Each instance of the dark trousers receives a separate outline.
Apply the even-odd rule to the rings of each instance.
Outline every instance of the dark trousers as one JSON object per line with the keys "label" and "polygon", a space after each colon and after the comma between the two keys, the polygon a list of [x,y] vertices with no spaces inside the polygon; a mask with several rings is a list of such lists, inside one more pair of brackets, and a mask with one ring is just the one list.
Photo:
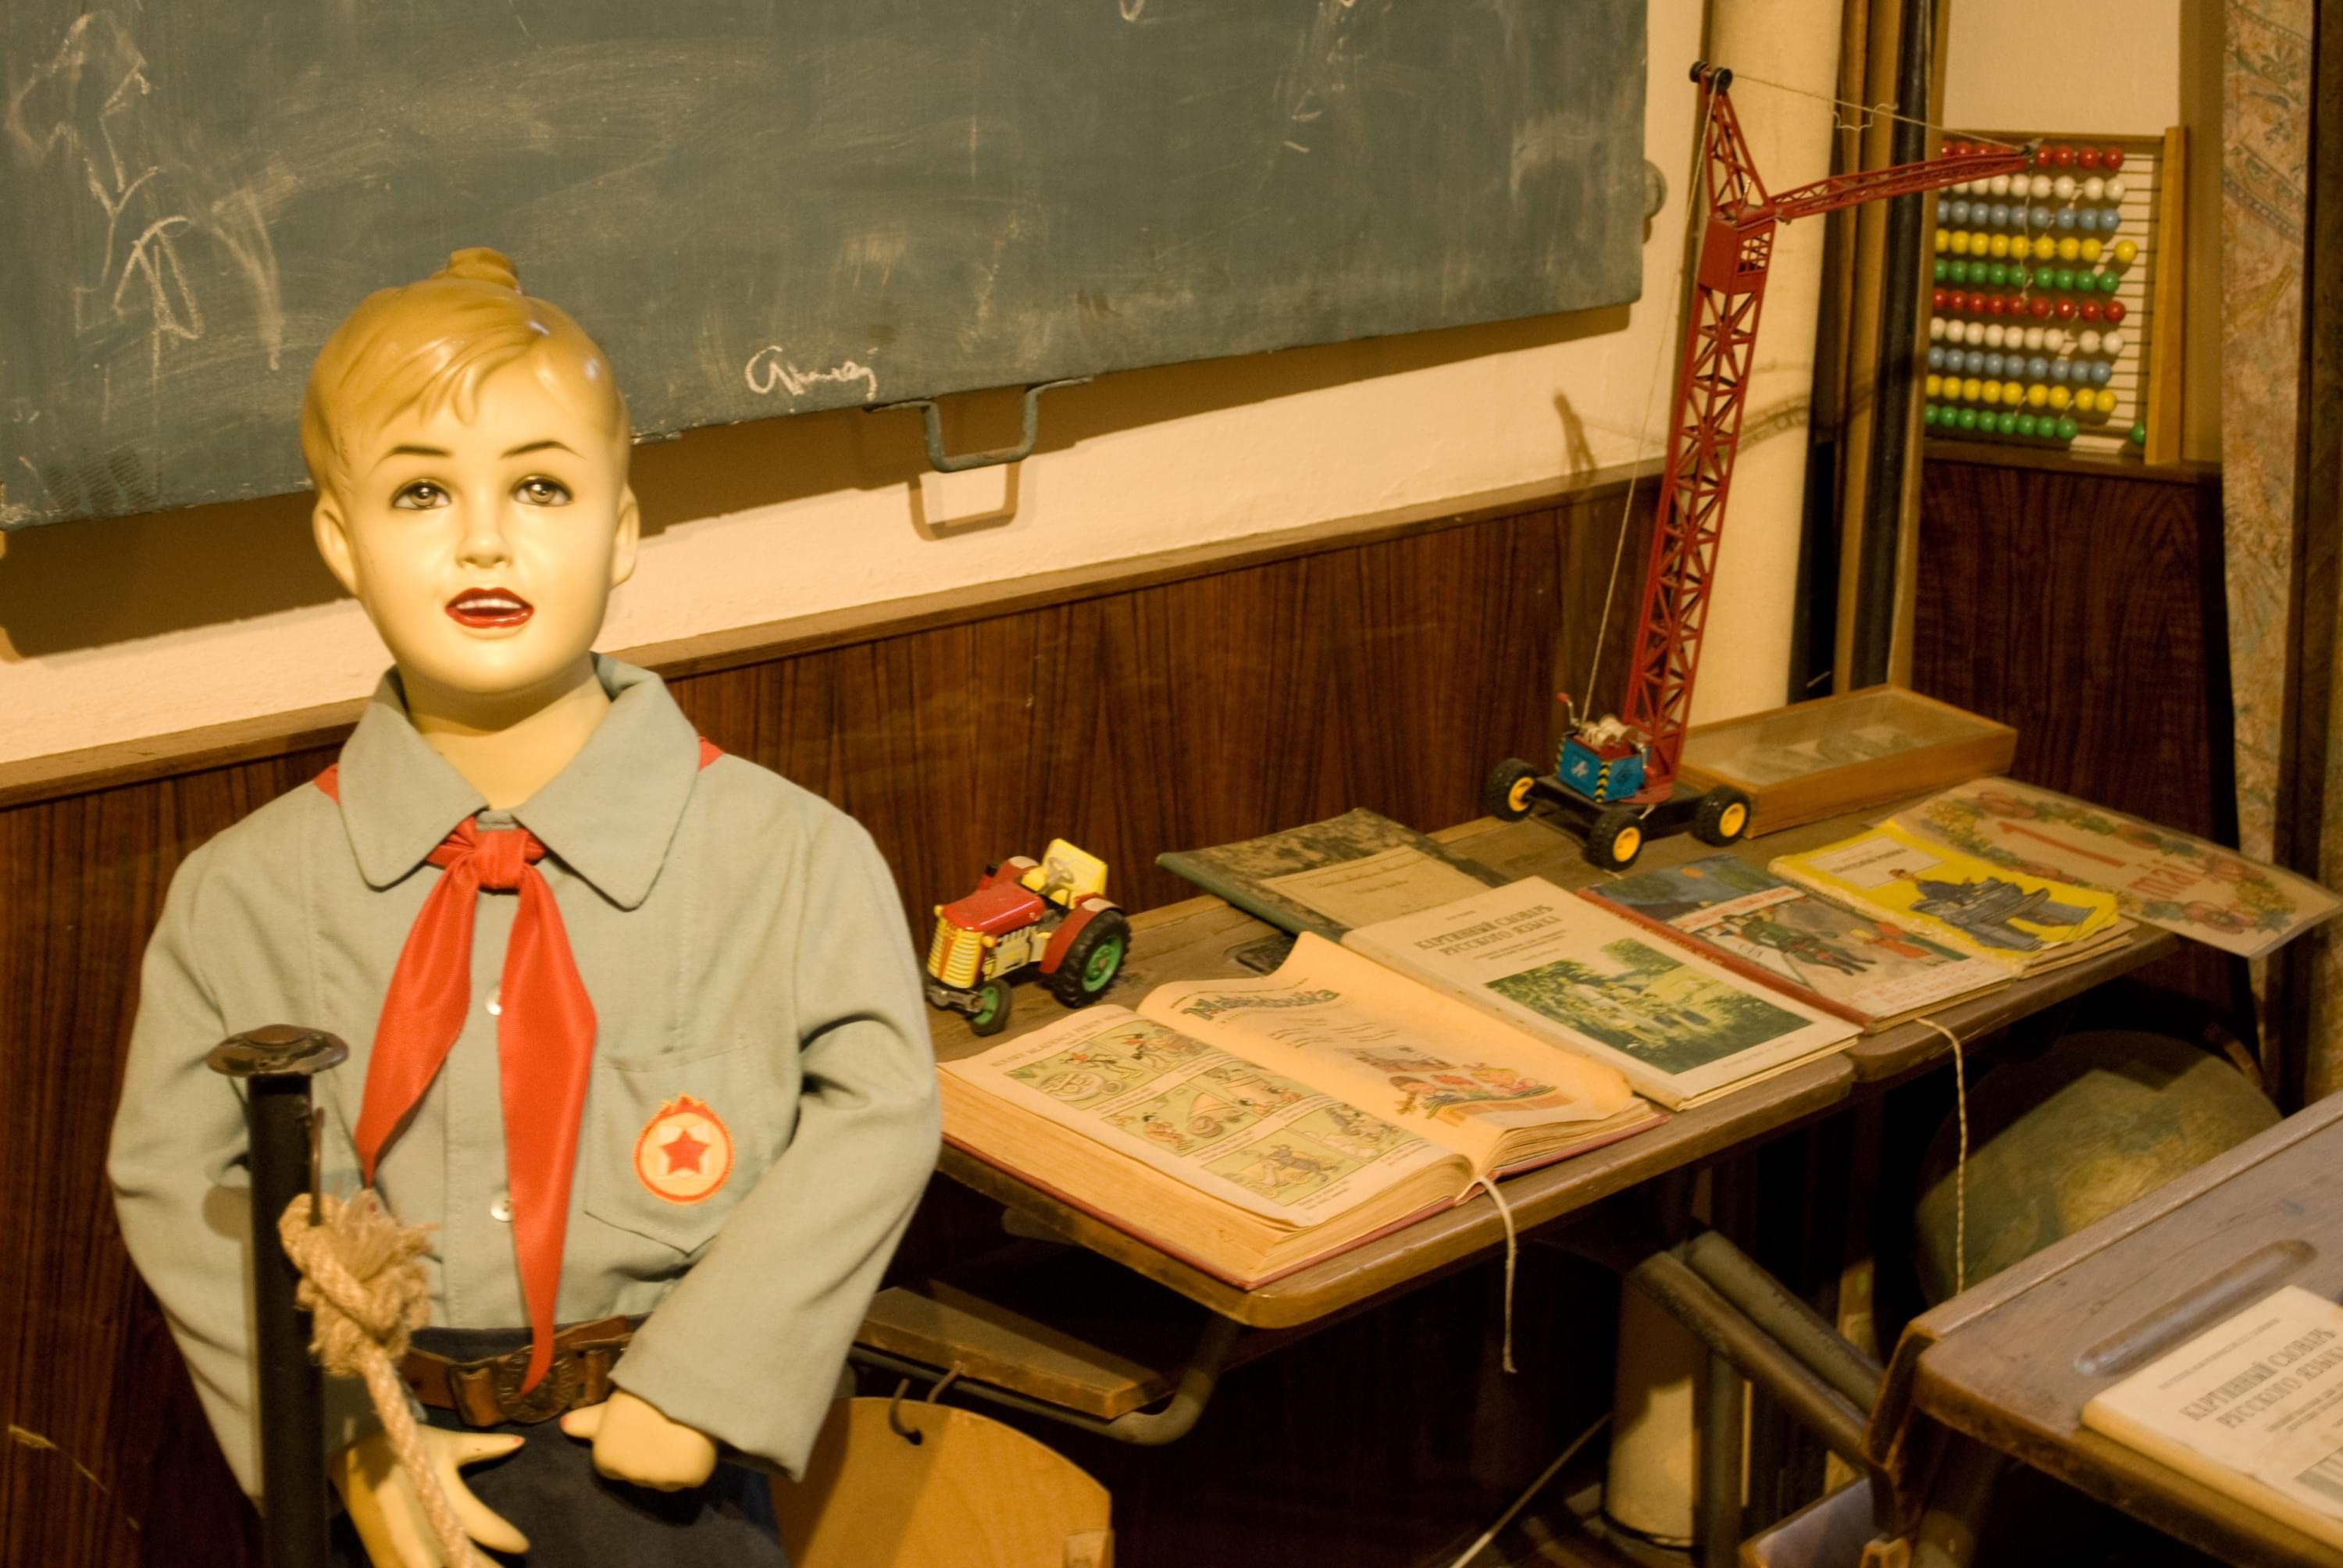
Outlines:
{"label": "dark trousers", "polygon": [[[707,1484],[671,1493],[606,1480],[593,1470],[590,1444],[563,1434],[558,1420],[531,1424],[508,1423],[479,1430],[520,1435],[527,1440],[513,1454],[467,1468],[461,1475],[478,1498],[528,1535],[532,1547],[525,1556],[491,1558],[533,1568],[600,1568],[607,1563],[629,1568],[787,1568],[787,1558],[779,1543],[765,1478],[739,1465],[720,1464]],[[505,1353],[528,1342],[527,1332],[433,1330],[416,1334],[417,1347],[459,1361]],[[346,1516],[336,1522],[337,1568],[367,1568],[368,1560]],[[430,1423],[450,1430],[467,1430],[452,1412],[428,1410]]]}

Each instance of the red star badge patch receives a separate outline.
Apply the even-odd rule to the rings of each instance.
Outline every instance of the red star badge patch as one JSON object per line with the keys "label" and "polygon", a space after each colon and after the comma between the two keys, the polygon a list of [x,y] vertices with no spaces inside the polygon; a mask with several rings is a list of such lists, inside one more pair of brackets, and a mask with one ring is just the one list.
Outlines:
{"label": "red star badge patch", "polygon": [[708,1105],[686,1094],[662,1103],[659,1111],[640,1132],[634,1150],[634,1168],[639,1178],[654,1195],[679,1205],[699,1202],[722,1186],[729,1174],[733,1161],[733,1143],[725,1124]]}

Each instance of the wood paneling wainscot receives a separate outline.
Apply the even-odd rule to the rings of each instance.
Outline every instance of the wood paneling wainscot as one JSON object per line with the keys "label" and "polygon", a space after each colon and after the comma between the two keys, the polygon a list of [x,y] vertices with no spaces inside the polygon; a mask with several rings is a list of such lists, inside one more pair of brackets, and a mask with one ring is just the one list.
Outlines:
{"label": "wood paneling wainscot", "polygon": [[[1151,864],[1161,850],[1246,836],[1364,805],[1427,830],[1476,816],[1482,778],[1505,754],[1538,758],[1550,741],[1555,690],[1581,691],[1620,527],[1633,527],[1622,590],[1632,595],[1649,525],[1649,481],[1629,509],[1624,477],[1611,473],[1402,514],[1313,526],[1242,541],[622,653],[662,671],[704,734],[729,751],[781,771],[861,818],[891,861],[914,941],[934,902],[964,893],[988,862],[1064,835],[1110,861],[1111,891],[1135,910],[1187,897],[1192,890]],[[116,1232],[102,1166],[145,943],[178,862],[206,838],[325,767],[356,709],[347,705],[0,768],[0,1197],[12,1233],[0,1261],[0,1562],[76,1566],[255,1563],[254,1518],[218,1457],[175,1348]],[[1273,1561],[1408,1562],[1536,1470],[1549,1451],[1542,1425],[1513,1441],[1484,1435],[1433,1513],[1395,1503],[1312,1507],[1309,1545],[1254,1513],[1244,1540]],[[1136,1519],[1122,1543],[1128,1563],[1179,1562],[1198,1538]],[[1615,607],[1600,696],[1615,701],[1631,613]],[[1298,1452],[1287,1463],[1296,1493],[1325,1500],[1327,1480]],[[1348,1556],[1325,1533],[1338,1522],[1359,1537]],[[1196,1474],[1202,1450],[1172,1472]]]}

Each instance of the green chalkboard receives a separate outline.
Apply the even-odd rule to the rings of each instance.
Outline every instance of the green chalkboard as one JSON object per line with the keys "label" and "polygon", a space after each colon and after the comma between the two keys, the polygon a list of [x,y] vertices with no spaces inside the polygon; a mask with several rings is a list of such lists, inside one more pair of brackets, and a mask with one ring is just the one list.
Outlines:
{"label": "green chalkboard", "polygon": [[0,523],[17,527],[299,489],[296,409],[322,337],[367,291],[422,275],[465,244],[506,249],[528,288],[567,307],[612,355],[639,434],[1623,302],[1640,292],[1644,0],[130,0],[98,13],[45,0],[0,0],[0,57],[7,85],[0,257]]}

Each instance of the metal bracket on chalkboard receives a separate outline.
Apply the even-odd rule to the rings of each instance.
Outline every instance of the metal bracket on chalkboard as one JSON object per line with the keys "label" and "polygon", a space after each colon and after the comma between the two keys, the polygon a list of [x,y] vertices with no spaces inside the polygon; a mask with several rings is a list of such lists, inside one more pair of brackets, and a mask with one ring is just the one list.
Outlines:
{"label": "metal bracket on chalkboard", "polygon": [[1021,438],[1016,446],[954,456],[945,453],[939,406],[934,399],[913,399],[874,407],[867,411],[872,413],[917,408],[923,412],[926,454],[930,466],[939,472],[950,473],[1018,462],[1031,454],[1038,441],[1038,402],[1043,392],[1083,384],[1094,378],[1087,376],[1037,384],[1028,387],[1023,397]]}

